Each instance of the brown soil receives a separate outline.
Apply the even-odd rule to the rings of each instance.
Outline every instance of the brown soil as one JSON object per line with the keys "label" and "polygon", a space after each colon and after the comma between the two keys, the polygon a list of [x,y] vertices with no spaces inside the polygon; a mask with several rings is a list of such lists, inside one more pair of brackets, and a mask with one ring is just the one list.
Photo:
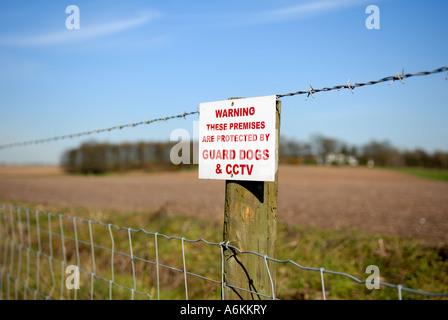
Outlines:
{"label": "brown soil", "polygon": [[[388,170],[362,168],[332,167],[281,166],[279,173],[279,196],[278,219],[282,222],[335,229],[354,228],[377,234],[394,235],[424,239],[431,242],[448,242],[448,183],[428,180]],[[162,210],[169,213],[200,217],[215,217],[220,220],[223,215],[225,181],[207,180],[198,180],[196,171],[145,174],[140,173],[100,176],[70,176],[63,173],[60,169],[52,167],[10,167],[2,166],[0,170],[0,197],[4,199],[24,200],[37,203],[135,211]]]}

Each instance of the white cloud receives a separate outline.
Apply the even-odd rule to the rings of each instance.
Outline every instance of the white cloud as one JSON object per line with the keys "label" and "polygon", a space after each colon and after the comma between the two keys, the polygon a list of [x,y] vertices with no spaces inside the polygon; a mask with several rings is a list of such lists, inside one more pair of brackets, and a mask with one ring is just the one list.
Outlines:
{"label": "white cloud", "polygon": [[288,20],[300,19],[308,17],[313,14],[320,14],[346,7],[362,4],[363,2],[359,0],[324,0],[322,1],[313,1],[283,8],[270,10],[256,13],[250,14],[243,18],[239,17],[240,22],[247,24],[257,24],[277,22]]}
{"label": "white cloud", "polygon": [[276,17],[280,19],[287,17],[294,17],[301,14],[314,13],[322,13],[326,11],[343,7],[354,5],[360,3],[360,1],[355,1],[351,0],[341,1],[331,0],[333,1],[325,1],[311,2],[297,5],[281,9],[274,10],[269,13],[272,17]]}
{"label": "white cloud", "polygon": [[125,20],[116,21],[97,25],[88,25],[84,26],[81,20],[81,28],[77,30],[66,30],[58,32],[40,35],[30,36],[0,36],[0,46],[13,46],[26,47],[41,46],[64,43],[84,41],[94,39],[113,34],[128,30],[142,26],[161,16],[159,12],[146,12],[135,17]]}

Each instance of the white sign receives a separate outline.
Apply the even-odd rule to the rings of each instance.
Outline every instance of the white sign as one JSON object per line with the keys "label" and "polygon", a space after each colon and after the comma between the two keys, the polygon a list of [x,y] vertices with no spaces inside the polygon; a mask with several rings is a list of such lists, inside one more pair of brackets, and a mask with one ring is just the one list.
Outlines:
{"label": "white sign", "polygon": [[241,180],[266,181],[275,181],[275,176],[277,169],[277,149],[278,139],[276,127],[276,95],[269,96],[219,101],[200,104],[199,139],[199,179],[208,179]]}

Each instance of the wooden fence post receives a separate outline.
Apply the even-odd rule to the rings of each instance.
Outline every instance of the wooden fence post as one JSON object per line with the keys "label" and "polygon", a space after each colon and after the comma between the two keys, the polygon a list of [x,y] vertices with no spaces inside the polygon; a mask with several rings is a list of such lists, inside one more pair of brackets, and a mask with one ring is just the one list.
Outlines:
{"label": "wooden fence post", "polygon": [[[280,129],[281,102],[277,99],[276,106],[276,129],[277,133],[276,172],[274,182],[258,181],[234,181],[226,180],[224,223],[223,238],[225,243],[235,247],[242,251],[253,251],[272,258],[276,258],[277,226],[278,176],[278,144]],[[243,299],[248,300],[265,299],[256,292],[270,297],[276,294],[271,292],[271,281],[263,258],[252,254],[241,254],[235,250],[230,248],[224,251],[224,277],[226,285],[230,285],[257,293],[253,293],[225,286],[224,291],[224,299],[229,300]],[[269,271],[275,288],[276,278],[276,264],[268,260]]]}

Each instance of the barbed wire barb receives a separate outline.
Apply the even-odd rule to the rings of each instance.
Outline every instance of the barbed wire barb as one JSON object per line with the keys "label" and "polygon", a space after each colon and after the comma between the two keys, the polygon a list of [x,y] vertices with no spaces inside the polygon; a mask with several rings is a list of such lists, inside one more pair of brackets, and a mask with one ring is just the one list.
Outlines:
{"label": "barbed wire barb", "polygon": [[311,85],[309,85],[308,94],[305,100],[307,101],[310,96],[310,94],[313,99],[315,98],[313,94],[314,89],[313,88]]}
{"label": "barbed wire barb", "polygon": [[340,91],[344,89],[347,88],[352,92],[353,95],[354,93],[351,83],[350,85],[350,77],[347,81],[347,84],[343,87],[337,90]]}
{"label": "barbed wire barb", "polygon": [[398,72],[397,72],[395,76],[394,75],[394,79],[388,84],[390,85],[394,82],[396,81],[394,80],[400,80],[402,84],[405,84],[403,80],[404,75],[405,76],[404,72],[404,68],[403,68],[401,76]]}

